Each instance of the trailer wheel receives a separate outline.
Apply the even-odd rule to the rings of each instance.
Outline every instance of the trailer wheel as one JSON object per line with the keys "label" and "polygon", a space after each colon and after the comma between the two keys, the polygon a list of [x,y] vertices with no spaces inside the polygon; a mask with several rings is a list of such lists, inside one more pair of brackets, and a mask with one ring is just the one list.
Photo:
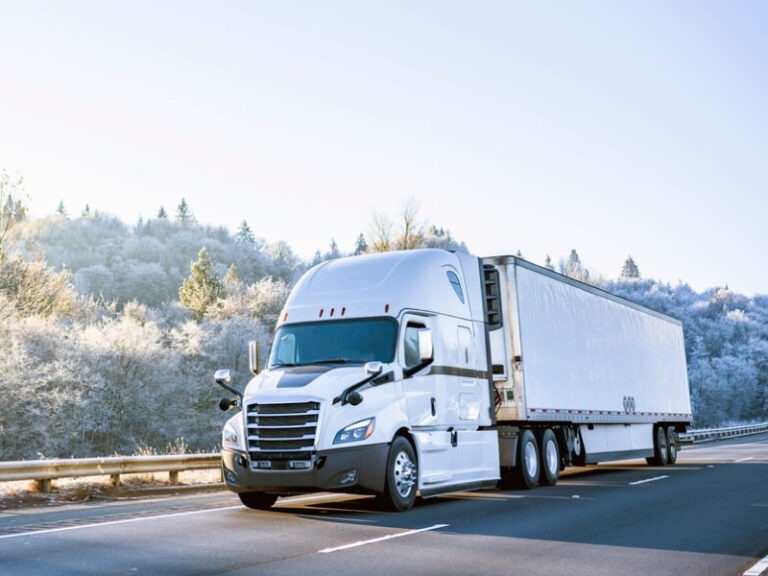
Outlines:
{"label": "trailer wheel", "polygon": [[277,495],[260,492],[250,492],[246,493],[239,493],[238,495],[242,503],[247,507],[253,509],[265,510],[270,508],[274,504],[277,499]]}
{"label": "trailer wheel", "polygon": [[556,484],[559,477],[560,467],[560,451],[556,436],[551,429],[547,429],[540,433],[539,443],[540,442],[541,469],[540,480],[542,485],[553,486]]}
{"label": "trailer wheel", "polygon": [[667,464],[673,465],[676,463],[678,454],[678,442],[676,430],[672,425],[666,431],[668,451],[667,449]]}
{"label": "trailer wheel", "polygon": [[388,459],[384,492],[378,496],[379,502],[383,508],[396,511],[405,511],[410,509],[414,504],[418,487],[418,471],[414,449],[410,442],[402,436],[397,436],[393,441],[390,448]]}
{"label": "trailer wheel", "polygon": [[571,455],[571,459],[574,466],[586,466],[586,455],[582,436],[579,427],[577,426],[574,431],[573,447],[573,451]]}
{"label": "trailer wheel", "polygon": [[659,425],[656,429],[654,440],[654,456],[650,458],[645,458],[649,465],[662,466],[667,465],[669,450],[668,451],[667,435],[666,430]]}
{"label": "trailer wheel", "polygon": [[540,459],[538,446],[535,436],[531,430],[524,430],[521,435],[518,445],[519,451],[515,468],[518,487],[530,489],[534,488],[539,484],[540,474]]}

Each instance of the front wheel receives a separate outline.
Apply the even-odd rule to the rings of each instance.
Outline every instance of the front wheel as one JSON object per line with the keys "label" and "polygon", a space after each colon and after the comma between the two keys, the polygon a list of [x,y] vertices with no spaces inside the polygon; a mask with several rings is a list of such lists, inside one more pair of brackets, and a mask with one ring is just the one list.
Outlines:
{"label": "front wheel", "polygon": [[397,511],[407,511],[414,505],[418,486],[418,472],[415,453],[413,447],[409,441],[403,437],[399,436],[393,440],[390,449],[388,459],[384,492],[380,495],[379,499],[384,508]]}
{"label": "front wheel", "polygon": [[238,495],[242,503],[249,508],[263,510],[269,509],[277,500],[277,495],[260,492],[250,492],[246,493],[239,493]]}

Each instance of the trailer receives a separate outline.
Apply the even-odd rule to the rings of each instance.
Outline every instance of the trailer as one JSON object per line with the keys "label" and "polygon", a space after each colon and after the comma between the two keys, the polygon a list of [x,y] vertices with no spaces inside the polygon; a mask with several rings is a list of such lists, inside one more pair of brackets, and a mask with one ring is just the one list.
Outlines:
{"label": "trailer", "polygon": [[428,249],[342,258],[321,263],[304,274],[291,293],[280,316],[265,371],[255,344],[250,346],[252,379],[243,392],[232,385],[229,370],[216,371],[215,380],[233,395],[220,403],[222,409],[240,408],[225,424],[222,435],[222,463],[225,482],[249,508],[268,508],[279,496],[319,490],[372,493],[388,508],[407,511],[418,497],[490,487],[553,485],[565,467],[628,458],[645,458],[654,465],[675,464],[679,434],[692,422],[681,322],[513,256],[479,258],[465,253]]}

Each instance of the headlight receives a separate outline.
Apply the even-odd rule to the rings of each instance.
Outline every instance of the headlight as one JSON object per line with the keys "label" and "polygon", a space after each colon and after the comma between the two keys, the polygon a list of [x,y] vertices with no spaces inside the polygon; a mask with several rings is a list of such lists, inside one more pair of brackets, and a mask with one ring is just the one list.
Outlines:
{"label": "headlight", "polygon": [[240,449],[239,436],[236,424],[235,424],[234,418],[228,421],[225,425],[222,432],[222,448],[226,448],[238,450]]}
{"label": "headlight", "polygon": [[364,440],[370,437],[373,433],[375,426],[375,418],[370,418],[352,424],[344,428],[337,433],[332,444],[338,444]]}

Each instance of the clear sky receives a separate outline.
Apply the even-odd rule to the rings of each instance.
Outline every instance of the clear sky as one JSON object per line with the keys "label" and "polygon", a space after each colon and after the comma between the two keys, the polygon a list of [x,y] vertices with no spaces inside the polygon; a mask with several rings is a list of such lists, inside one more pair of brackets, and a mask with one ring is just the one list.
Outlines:
{"label": "clear sky", "polygon": [[417,200],[422,218],[447,229],[479,256],[517,252],[540,264],[548,253],[556,263],[575,247],[586,267],[615,278],[628,254],[633,256],[643,276],[690,284],[697,290],[724,284],[745,294],[768,293],[768,159],[768,2],[760,1],[417,1],[138,1],[0,0],[0,167],[23,176],[33,216],[51,215],[61,200],[74,217],[87,205],[132,223],[155,215],[162,205],[171,216],[183,197],[200,222],[235,228],[245,218],[257,235],[269,241],[284,240],[304,259],[328,247],[332,238],[347,252],[377,211],[395,217],[408,197]]}

